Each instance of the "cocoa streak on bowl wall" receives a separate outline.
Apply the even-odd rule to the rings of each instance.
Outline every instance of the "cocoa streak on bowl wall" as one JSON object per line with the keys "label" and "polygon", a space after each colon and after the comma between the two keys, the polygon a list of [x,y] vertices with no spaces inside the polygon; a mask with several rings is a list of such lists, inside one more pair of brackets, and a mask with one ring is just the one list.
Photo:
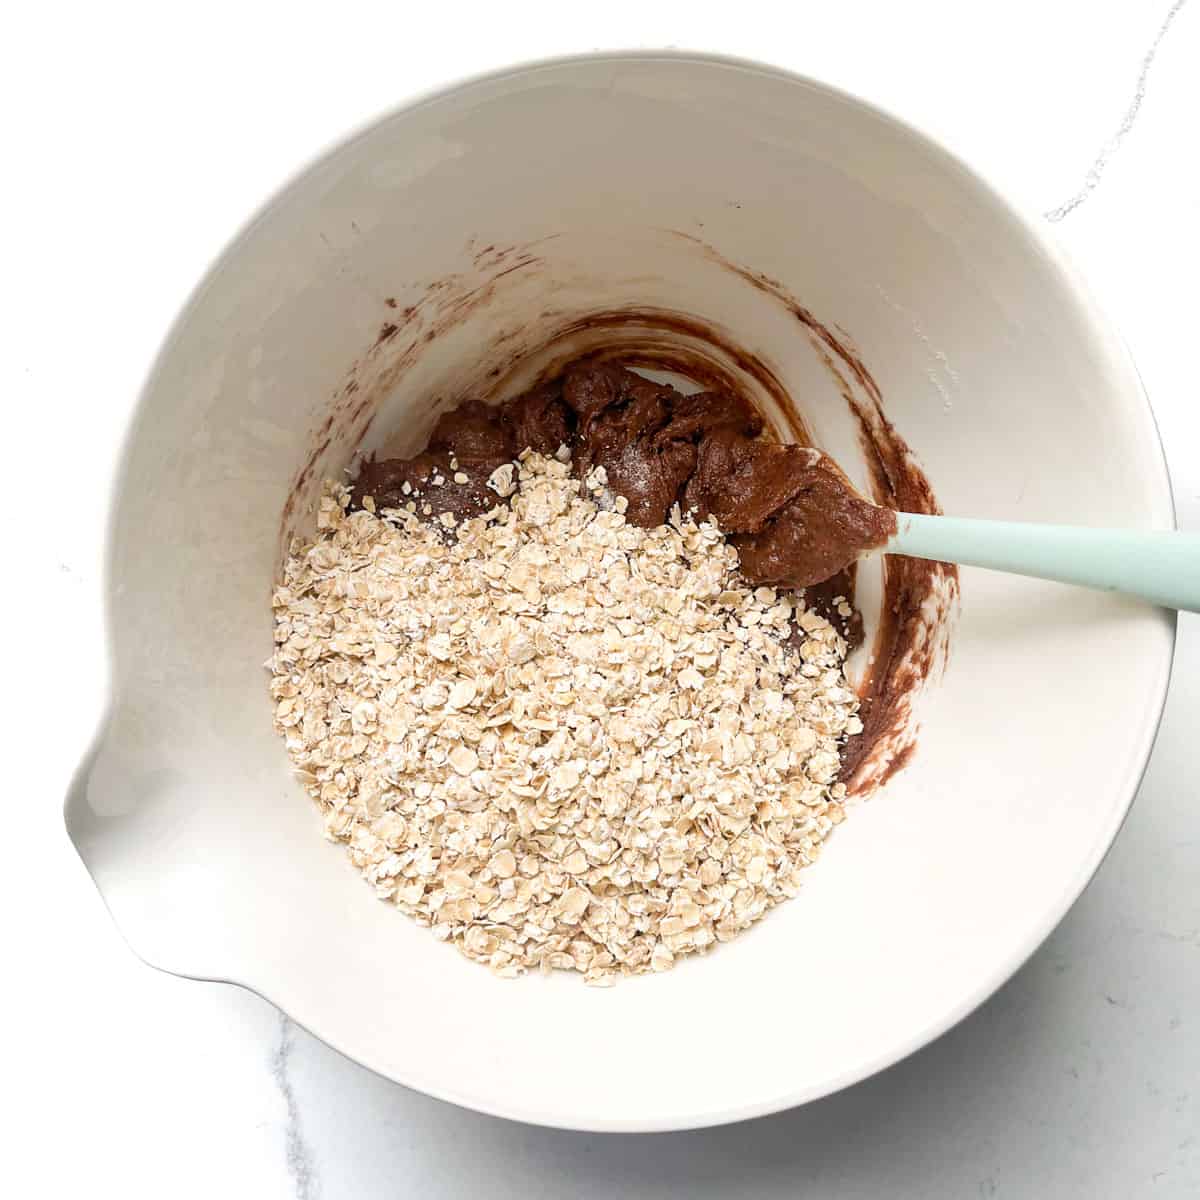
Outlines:
{"label": "cocoa streak on bowl wall", "polygon": [[[852,793],[865,793],[881,785],[907,763],[915,748],[914,702],[928,677],[947,657],[949,622],[959,600],[958,571],[953,564],[888,555],[884,562],[884,596],[870,666],[861,687],[863,732],[849,741],[844,754],[843,775]],[[902,512],[941,514],[930,482],[908,446],[884,412],[882,392],[844,332],[835,333],[775,279],[728,260],[714,248],[684,232],[679,237],[696,245],[711,259],[784,307],[799,322],[857,421],[859,439],[870,473],[876,502]]]}

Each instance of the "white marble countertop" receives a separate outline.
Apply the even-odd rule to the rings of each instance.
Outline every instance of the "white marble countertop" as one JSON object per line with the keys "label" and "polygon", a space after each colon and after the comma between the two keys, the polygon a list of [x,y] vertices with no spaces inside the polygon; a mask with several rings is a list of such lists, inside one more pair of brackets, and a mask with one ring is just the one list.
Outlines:
{"label": "white marble countertop", "polygon": [[[415,90],[509,60],[601,46],[679,45],[761,57],[841,84],[929,128],[1052,221],[1129,341],[1161,423],[1183,528],[1200,529],[1200,387],[1197,383],[1200,170],[1195,127],[1200,107],[1200,3],[1019,0],[985,6],[938,1],[713,5],[614,1],[594,8],[548,3],[466,6],[236,4],[27,6],[8,16],[2,89],[10,180],[6,188],[4,406],[15,478],[3,603],[12,637],[3,705],[10,821],[0,860],[10,981],[3,991],[6,1140],[0,1187],[9,1196],[337,1198],[494,1196],[1183,1197],[1200,1193],[1200,617],[1181,617],[1176,669],[1161,735],[1132,816],[1094,883],[1048,943],[988,1004],[935,1044],[880,1076],[802,1110],[719,1130],[652,1136],[577,1135],[534,1129],[464,1112],[384,1082],[294,1029],[263,1001],[233,988],[187,982],[146,969],[124,947],[61,828],[60,797],[97,715],[104,662],[98,605],[99,554],[111,460],[143,373],[168,322],[211,257],[270,189],[331,138]],[[48,453],[68,487],[42,471]]]}

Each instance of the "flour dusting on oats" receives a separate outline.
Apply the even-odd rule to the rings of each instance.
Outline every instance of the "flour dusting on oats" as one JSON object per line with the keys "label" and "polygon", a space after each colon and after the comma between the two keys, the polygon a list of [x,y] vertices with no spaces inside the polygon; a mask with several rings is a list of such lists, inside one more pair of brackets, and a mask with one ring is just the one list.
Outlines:
{"label": "flour dusting on oats", "polygon": [[453,528],[398,510],[347,512],[347,491],[327,485],[313,542],[293,547],[274,597],[276,651],[271,662],[275,718],[301,781],[320,806],[328,836],[342,842],[377,893],[471,957],[507,977],[533,968],[577,970],[601,986],[624,974],[666,970],[678,957],[727,941],[797,890],[802,872],[843,813],[838,750],[846,735],[861,731],[855,694],[842,675],[845,643],[831,626],[789,594],[746,586],[718,527],[672,511],[670,524],[647,530],[625,523],[623,499],[608,492],[600,469],[581,484],[563,458],[527,454],[492,478],[498,507]]}

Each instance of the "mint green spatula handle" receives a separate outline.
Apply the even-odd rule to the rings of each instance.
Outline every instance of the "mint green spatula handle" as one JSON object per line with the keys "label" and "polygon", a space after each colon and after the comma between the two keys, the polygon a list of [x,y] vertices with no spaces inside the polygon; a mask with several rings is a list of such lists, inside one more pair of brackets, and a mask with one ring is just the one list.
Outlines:
{"label": "mint green spatula handle", "polygon": [[1200,612],[1200,535],[1176,532],[1113,530],[966,519],[898,513],[898,531],[885,548],[886,552],[976,566],[1135,595],[1170,608]]}

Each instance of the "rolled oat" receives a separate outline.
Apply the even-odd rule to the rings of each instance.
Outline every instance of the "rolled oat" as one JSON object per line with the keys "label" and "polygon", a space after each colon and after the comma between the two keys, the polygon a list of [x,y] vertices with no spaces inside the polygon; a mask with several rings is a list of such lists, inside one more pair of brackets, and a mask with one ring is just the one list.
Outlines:
{"label": "rolled oat", "polygon": [[450,530],[400,510],[346,512],[346,489],[326,486],[314,542],[293,547],[274,597],[276,649],[270,664],[276,718],[298,776],[323,813],[326,834],[344,843],[376,893],[501,975],[568,968],[603,986],[622,974],[666,970],[680,957],[732,938],[798,889],[801,874],[843,812],[844,786],[837,782],[840,742],[862,728],[842,668],[846,645],[829,623],[790,594],[746,586],[719,529],[673,510],[669,525],[646,530],[625,523],[623,499],[606,492],[602,470],[579,482],[562,458],[527,454],[491,479],[494,492],[513,499]]}

